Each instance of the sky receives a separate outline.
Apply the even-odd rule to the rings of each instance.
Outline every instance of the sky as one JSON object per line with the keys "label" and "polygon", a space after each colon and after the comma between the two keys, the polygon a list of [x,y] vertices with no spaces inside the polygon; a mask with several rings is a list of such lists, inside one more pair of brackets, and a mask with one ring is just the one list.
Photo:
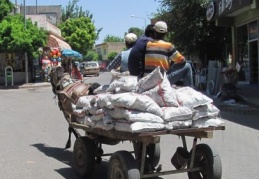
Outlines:
{"label": "sky", "polygon": [[[77,4],[78,6],[82,6],[83,10],[88,10],[93,16],[94,24],[97,29],[103,28],[99,35],[99,39],[95,42],[98,44],[102,43],[104,39],[107,35],[111,35],[123,38],[125,33],[129,28],[133,27],[137,27],[143,29],[145,28],[145,23],[146,25],[150,24],[150,19],[153,19],[152,13],[156,13],[159,8],[160,4],[157,0],[80,0]],[[25,6],[36,6],[36,3],[38,6],[45,5],[62,5],[63,8],[68,4],[69,0],[25,0]],[[13,3],[17,2],[18,6],[19,5],[23,4],[24,0],[12,0]],[[133,15],[136,17],[131,17]]]}

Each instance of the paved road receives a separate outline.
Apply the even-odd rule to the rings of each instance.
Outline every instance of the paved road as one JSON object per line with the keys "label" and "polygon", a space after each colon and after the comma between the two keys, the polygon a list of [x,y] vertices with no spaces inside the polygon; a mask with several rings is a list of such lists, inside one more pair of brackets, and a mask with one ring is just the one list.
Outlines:
{"label": "paved road", "polygon": [[[67,123],[64,118],[57,105],[50,87],[31,89],[0,90],[0,111],[1,115],[0,134],[0,179],[43,179],[47,178],[56,179],[79,179],[72,168],[72,153],[73,149],[63,150],[68,136],[67,127]],[[222,108],[221,114],[226,126],[226,131],[215,131],[213,139],[203,139],[198,143],[206,143],[217,150],[221,157],[223,169],[223,179],[255,179],[259,178],[257,172],[259,161],[259,124],[256,113],[245,112],[252,109],[248,108],[242,112],[236,112],[242,110],[227,110]],[[170,162],[171,157],[175,151],[176,147],[181,146],[181,140],[176,136],[171,136],[167,135],[162,137],[161,142],[161,162],[163,165],[163,170],[169,170],[173,168]],[[97,165],[92,179],[107,179],[107,165],[109,157],[105,157],[101,165]],[[114,146],[103,145],[105,153],[111,153],[120,150],[132,150],[132,146],[128,141]],[[98,82],[105,85],[110,79],[109,73],[105,72],[98,77],[85,78],[86,82]],[[187,174],[179,174],[172,176],[165,176],[159,177],[165,179],[188,179]],[[191,148],[191,138],[187,138],[187,142],[188,148]],[[73,137],[72,142],[75,142]]]}

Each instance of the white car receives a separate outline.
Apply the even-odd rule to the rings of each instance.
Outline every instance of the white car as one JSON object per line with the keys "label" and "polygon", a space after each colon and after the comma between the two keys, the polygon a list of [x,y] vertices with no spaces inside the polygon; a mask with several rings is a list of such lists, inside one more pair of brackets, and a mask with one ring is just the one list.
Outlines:
{"label": "white car", "polygon": [[100,69],[99,64],[98,62],[94,61],[88,61],[90,62],[86,62],[84,65],[83,74],[84,77],[88,75],[92,75],[99,76]]}

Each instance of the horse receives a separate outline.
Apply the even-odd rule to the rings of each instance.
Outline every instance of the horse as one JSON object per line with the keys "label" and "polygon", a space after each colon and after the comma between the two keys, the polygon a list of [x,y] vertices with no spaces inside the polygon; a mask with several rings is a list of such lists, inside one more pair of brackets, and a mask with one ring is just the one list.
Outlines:
{"label": "horse", "polygon": [[[77,102],[77,101],[81,96],[90,95],[94,95],[94,90],[100,86],[101,85],[97,83],[87,84],[83,83],[82,81],[76,82],[71,78],[70,74],[64,72],[64,71],[63,67],[59,66],[52,68],[49,74],[51,86],[52,86],[52,91],[58,98],[58,105],[68,123],[73,122],[73,120],[76,116],[73,113],[72,104]],[[66,149],[71,147],[71,134],[73,133],[76,139],[80,136],[79,132],[75,129],[69,125],[68,130],[69,134],[67,142],[65,147]]]}

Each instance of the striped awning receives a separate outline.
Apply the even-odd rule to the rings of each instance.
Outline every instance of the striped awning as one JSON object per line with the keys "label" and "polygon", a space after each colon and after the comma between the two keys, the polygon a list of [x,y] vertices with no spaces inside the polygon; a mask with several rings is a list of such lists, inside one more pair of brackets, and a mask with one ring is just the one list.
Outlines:
{"label": "striped awning", "polygon": [[51,48],[58,48],[62,50],[67,49],[71,49],[70,45],[64,41],[58,38],[53,35],[49,35],[48,39],[47,46]]}

